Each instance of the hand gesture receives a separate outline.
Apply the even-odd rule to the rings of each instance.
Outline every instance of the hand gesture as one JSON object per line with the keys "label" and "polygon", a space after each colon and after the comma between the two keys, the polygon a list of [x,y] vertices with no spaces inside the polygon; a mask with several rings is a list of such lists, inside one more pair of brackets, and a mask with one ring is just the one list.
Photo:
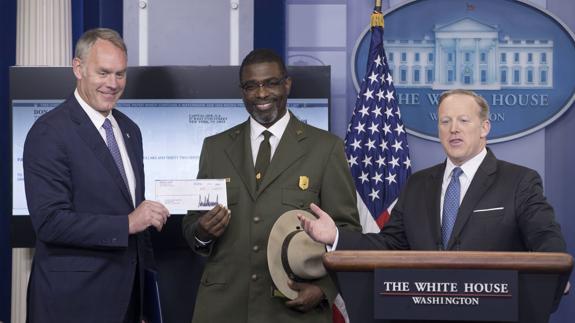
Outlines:
{"label": "hand gesture", "polygon": [[144,200],[132,213],[128,214],[129,222],[129,233],[133,234],[141,232],[145,230],[150,226],[154,226],[160,232],[170,215],[168,209],[162,204],[158,202],[148,200]]}
{"label": "hand gesture", "polygon": [[337,228],[333,220],[330,215],[323,211],[323,210],[313,203],[311,203],[310,208],[315,215],[317,216],[317,220],[313,220],[309,219],[302,215],[298,215],[298,219],[299,219],[302,226],[306,233],[314,240],[321,243],[329,245],[333,245],[335,241],[336,236],[337,232]]}
{"label": "hand gesture", "polygon": [[231,211],[223,206],[221,205],[217,205],[209,211],[205,213],[200,217],[198,221],[196,237],[200,240],[204,241],[208,241],[217,238],[223,234],[229,223],[231,216]]}

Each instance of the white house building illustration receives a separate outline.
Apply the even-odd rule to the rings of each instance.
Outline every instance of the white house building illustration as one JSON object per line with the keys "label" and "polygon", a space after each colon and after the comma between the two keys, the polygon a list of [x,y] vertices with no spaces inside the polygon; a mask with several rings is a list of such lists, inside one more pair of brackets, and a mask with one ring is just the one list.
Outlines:
{"label": "white house building illustration", "polygon": [[486,24],[472,18],[463,18],[454,22],[435,26],[433,30],[435,41],[428,36],[421,40],[390,40],[384,41],[389,65],[396,87],[414,87],[431,88],[435,90],[443,90],[455,88],[465,88],[479,90],[496,90],[508,88],[543,89],[553,87],[553,40],[523,40],[513,39],[508,36],[500,38],[499,26]]}

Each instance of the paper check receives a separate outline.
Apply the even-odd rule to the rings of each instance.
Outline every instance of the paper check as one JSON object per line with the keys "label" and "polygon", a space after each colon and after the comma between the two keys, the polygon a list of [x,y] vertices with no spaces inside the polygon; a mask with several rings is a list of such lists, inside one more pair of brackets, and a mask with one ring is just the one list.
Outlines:
{"label": "paper check", "polygon": [[215,205],[220,204],[227,207],[227,202],[226,183],[225,179],[195,179],[191,180],[155,180],[155,200],[165,205],[172,214],[186,214],[188,210],[211,210]]}

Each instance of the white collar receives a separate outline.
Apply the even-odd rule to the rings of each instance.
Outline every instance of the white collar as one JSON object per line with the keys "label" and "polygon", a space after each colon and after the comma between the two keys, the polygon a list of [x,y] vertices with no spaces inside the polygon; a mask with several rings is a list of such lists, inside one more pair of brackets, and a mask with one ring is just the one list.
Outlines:
{"label": "white collar", "polygon": [[272,135],[279,139],[281,138],[286,129],[290,119],[290,115],[289,111],[286,111],[285,115],[278,120],[271,126],[268,129],[259,123],[252,117],[250,115],[250,135],[252,140],[256,138],[261,135],[263,131],[267,130],[272,133]]}
{"label": "white collar", "polygon": [[77,89],[76,88],[74,95],[76,99],[82,108],[86,113],[96,128],[99,129],[102,127],[105,120],[107,118],[111,120],[113,127],[117,124],[114,117],[110,112],[106,118],[99,112],[93,108],[81,98]]}
{"label": "white collar", "polygon": [[481,152],[466,162],[459,166],[455,165],[449,158],[447,158],[445,170],[444,175],[444,181],[451,176],[452,170],[456,167],[460,167],[467,178],[472,179],[483,161],[487,154],[486,148],[484,147]]}

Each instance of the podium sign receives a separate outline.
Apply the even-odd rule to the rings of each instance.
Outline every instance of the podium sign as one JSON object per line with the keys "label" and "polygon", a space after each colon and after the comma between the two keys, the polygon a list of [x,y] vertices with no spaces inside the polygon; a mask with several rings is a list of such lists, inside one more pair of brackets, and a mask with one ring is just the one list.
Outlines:
{"label": "podium sign", "polygon": [[374,279],[374,318],[379,319],[429,320],[476,321],[487,321],[512,322],[518,320],[518,275],[516,270],[463,270],[441,269],[376,269]]}

